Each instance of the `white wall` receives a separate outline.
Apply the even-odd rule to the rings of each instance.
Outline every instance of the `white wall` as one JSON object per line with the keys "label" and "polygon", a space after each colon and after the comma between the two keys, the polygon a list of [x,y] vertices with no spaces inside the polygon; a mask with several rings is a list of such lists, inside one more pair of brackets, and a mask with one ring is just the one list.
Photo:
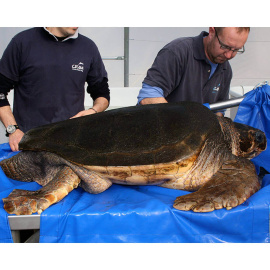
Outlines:
{"label": "white wall", "polygon": [[[129,75],[130,87],[140,87],[148,69],[152,64],[157,53],[162,47],[172,40],[179,37],[198,35],[203,30],[207,31],[208,27],[130,27],[130,58]],[[238,55],[230,61],[232,66],[233,72],[232,86],[245,85],[255,85],[265,80],[270,80],[270,27],[252,27],[246,46],[246,52],[242,55]],[[124,56],[124,27],[80,27],[80,33],[92,39],[97,45],[101,53],[102,57]],[[122,87],[124,84],[124,63],[120,60],[115,61],[111,60],[103,60],[109,76],[109,82],[111,87]],[[17,33],[28,28],[12,27],[0,27],[0,34],[1,38],[0,47],[0,57],[12,37]]]}

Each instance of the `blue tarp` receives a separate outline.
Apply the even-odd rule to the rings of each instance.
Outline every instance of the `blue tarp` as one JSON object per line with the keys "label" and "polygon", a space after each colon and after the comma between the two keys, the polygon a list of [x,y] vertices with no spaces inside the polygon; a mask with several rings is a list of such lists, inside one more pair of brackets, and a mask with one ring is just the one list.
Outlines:
{"label": "blue tarp", "polygon": [[268,145],[267,150],[263,152],[257,157],[252,160],[257,167],[261,166],[269,172],[270,172],[270,153],[269,149],[270,139],[270,85],[265,82],[264,84],[260,85],[253,90],[247,93],[244,99],[241,103],[238,110],[234,121],[240,123],[246,124],[259,129],[265,132],[267,139]]}
{"label": "blue tarp", "polygon": [[[155,186],[130,186],[114,185],[104,192],[96,195],[87,193],[80,188],[74,190],[60,202],[50,207],[41,214],[40,237],[40,242],[77,242],[81,243],[88,242],[96,243],[100,242],[115,243],[150,243],[175,242],[191,243],[212,242],[257,243],[270,241],[269,234],[270,175],[266,175],[263,179],[263,186],[260,190],[241,205],[228,211],[225,208],[208,213],[197,213],[176,210],[172,207],[175,197],[189,193],[184,191],[167,189]],[[9,179],[0,171],[0,199],[7,196],[15,188],[34,190],[41,188],[37,183],[25,183]],[[1,200],[0,205],[0,242],[12,242],[7,216]],[[13,154],[7,144],[1,144],[0,149],[0,158],[6,158]],[[268,169],[268,158],[267,153],[264,159],[257,161],[257,167],[263,163],[265,169]],[[246,103],[244,99],[240,107]],[[256,94],[261,91],[251,91]],[[242,115],[237,114],[237,120]],[[248,96],[248,101],[253,99]],[[241,121],[246,121],[243,116]]]}

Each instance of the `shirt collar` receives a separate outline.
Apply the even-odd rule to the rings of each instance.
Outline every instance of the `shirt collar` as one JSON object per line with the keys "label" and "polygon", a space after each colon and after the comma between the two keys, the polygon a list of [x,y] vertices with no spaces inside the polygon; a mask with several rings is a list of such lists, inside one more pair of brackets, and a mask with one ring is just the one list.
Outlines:
{"label": "shirt collar", "polygon": [[[62,41],[63,42],[69,39],[76,39],[78,36],[78,28],[75,33],[73,35],[69,36]],[[46,31],[58,41],[58,38],[54,35],[45,27],[44,28],[45,32]]]}
{"label": "shirt collar", "polygon": [[[204,49],[203,38],[209,35],[209,33],[204,31],[202,31],[201,34],[195,37],[194,36],[194,41],[193,45],[194,49],[194,58],[197,60],[203,60],[210,64],[210,62],[208,58],[206,56]],[[219,67],[223,69],[227,69],[228,63],[228,61],[225,62],[221,64],[217,64],[217,68],[219,69]]]}
{"label": "shirt collar", "polygon": [[194,55],[195,59],[200,60],[206,60],[208,62],[205,54],[203,42],[203,38],[206,36],[208,36],[208,33],[204,31],[198,36],[194,37],[194,41],[193,45],[194,49]]}

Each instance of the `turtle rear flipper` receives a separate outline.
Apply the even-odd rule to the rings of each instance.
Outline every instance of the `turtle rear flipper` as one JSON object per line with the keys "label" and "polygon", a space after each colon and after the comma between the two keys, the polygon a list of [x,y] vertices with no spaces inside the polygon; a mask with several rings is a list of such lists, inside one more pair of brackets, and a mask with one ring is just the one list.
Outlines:
{"label": "turtle rear flipper", "polygon": [[36,191],[14,190],[7,198],[3,198],[4,205],[4,209],[10,214],[23,215],[29,215],[36,212],[40,213],[46,209],[51,205],[60,201],[69,193],[75,188],[76,188],[80,182],[80,180],[76,173],[74,173],[72,169],[67,166],[63,166],[58,172],[53,179],[42,188]]}
{"label": "turtle rear flipper", "polygon": [[238,157],[234,159],[226,161],[218,171],[214,174],[210,180],[206,183],[197,191],[177,198],[174,203],[173,207],[179,210],[186,210],[184,211],[192,210],[195,212],[210,212],[216,209],[226,208],[228,210],[241,204],[245,201],[252,195],[260,189],[260,186],[254,165],[248,160]]}

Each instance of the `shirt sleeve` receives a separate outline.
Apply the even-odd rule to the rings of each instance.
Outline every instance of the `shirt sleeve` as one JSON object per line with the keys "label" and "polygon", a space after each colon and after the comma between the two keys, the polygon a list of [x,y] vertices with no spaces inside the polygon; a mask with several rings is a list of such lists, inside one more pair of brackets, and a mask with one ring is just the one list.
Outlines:
{"label": "shirt sleeve", "polygon": [[164,94],[162,89],[158,87],[154,86],[151,86],[145,83],[143,83],[142,86],[142,88],[139,93],[138,98],[137,96],[138,101],[137,105],[140,105],[140,102],[145,98],[151,98],[164,97]]}
{"label": "shirt sleeve", "polygon": [[87,87],[87,91],[90,95],[93,100],[95,100],[99,97],[103,97],[106,98],[110,103],[110,92],[108,83],[108,79],[107,78],[103,78],[103,80],[90,87],[90,86]]}
{"label": "shirt sleeve", "polygon": [[8,100],[7,97],[8,94],[10,90],[14,88],[15,82],[7,78],[0,73],[0,107],[6,106],[10,105]]}
{"label": "shirt sleeve", "polygon": [[19,80],[20,66],[20,58],[21,60],[20,54],[20,50],[18,45],[15,39],[13,38],[8,45],[4,52],[2,57],[0,61],[0,73],[6,77],[7,78],[16,82],[20,81]]}
{"label": "shirt sleeve", "polygon": [[87,92],[89,93],[93,100],[94,100],[99,97],[103,97],[110,101],[110,92],[108,82],[107,73],[105,69],[105,67],[100,54],[97,47],[95,46],[94,45],[93,51],[94,52],[92,52],[94,56],[86,79],[88,85],[87,88]]}
{"label": "shirt sleeve", "polygon": [[162,49],[158,54],[154,61],[152,67],[147,71],[147,75],[143,82],[149,85],[158,87],[162,89],[164,93],[164,97],[167,97],[179,84],[181,80],[182,69],[181,65],[183,64],[180,60],[175,54],[174,52],[169,49]]}

